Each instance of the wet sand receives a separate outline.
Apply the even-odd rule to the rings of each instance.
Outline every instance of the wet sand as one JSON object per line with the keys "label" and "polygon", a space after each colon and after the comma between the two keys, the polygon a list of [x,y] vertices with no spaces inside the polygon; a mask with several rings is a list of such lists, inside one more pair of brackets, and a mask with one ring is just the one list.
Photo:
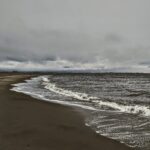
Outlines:
{"label": "wet sand", "polygon": [[0,74],[0,150],[129,150],[132,149],[116,141],[108,139],[95,133],[91,128],[85,126],[83,117],[77,110],[70,107],[65,106],[57,104],[40,101],[29,96],[9,90],[11,88],[10,84],[18,82],[22,82],[24,79],[32,77],[32,75],[14,74]]}

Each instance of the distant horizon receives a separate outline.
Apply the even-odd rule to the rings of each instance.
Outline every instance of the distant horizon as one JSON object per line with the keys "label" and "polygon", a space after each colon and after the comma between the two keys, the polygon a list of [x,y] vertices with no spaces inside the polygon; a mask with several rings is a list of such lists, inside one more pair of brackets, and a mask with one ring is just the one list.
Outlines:
{"label": "distant horizon", "polygon": [[33,72],[38,72],[57,71],[66,71],[70,72],[71,71],[90,72],[131,72],[150,73],[150,68],[149,64],[146,66],[143,64],[131,66],[128,64],[125,66],[118,65],[116,66],[111,65],[107,66],[105,66],[104,62],[103,64],[98,62],[77,62],[65,60],[57,59],[59,60],[55,60],[37,61],[19,61],[11,60],[1,61],[0,64],[0,70],[3,71],[8,71]]}
{"label": "distant horizon", "polygon": [[150,74],[150,72],[133,72],[125,71],[127,72],[123,71],[119,72],[120,71],[108,71],[92,70],[32,70],[34,71],[30,70],[25,70],[27,71],[23,70],[25,71],[21,70],[11,70],[9,69],[5,70],[1,70],[0,68],[0,73],[26,73],[24,74],[28,73],[26,74],[30,73],[33,74],[31,73],[35,74],[33,73],[37,74],[35,73],[46,75],[50,73],[51,74]]}

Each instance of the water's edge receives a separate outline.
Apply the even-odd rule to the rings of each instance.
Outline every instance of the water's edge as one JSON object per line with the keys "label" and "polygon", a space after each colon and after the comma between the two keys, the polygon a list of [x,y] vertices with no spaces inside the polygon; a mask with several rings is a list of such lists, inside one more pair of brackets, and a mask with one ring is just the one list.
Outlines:
{"label": "water's edge", "polygon": [[[85,119],[85,126],[89,126],[90,127],[98,134],[107,138],[118,141],[130,147],[139,148],[137,147],[142,145],[137,145],[138,141],[134,144],[134,135],[135,137],[139,134],[131,135],[132,137],[133,135],[133,141],[127,142],[130,140],[129,136],[132,132],[133,128],[135,125],[132,127],[132,122],[131,120],[131,125],[127,123],[127,127],[124,126],[124,119],[125,121],[127,117],[128,119],[128,114],[123,114],[124,112],[126,113],[126,111],[134,115],[133,117],[137,114],[141,113],[141,117],[144,115],[145,117],[149,116],[149,110],[146,106],[142,107],[137,106],[139,105],[132,106],[128,106],[127,109],[124,105],[120,104],[119,105],[113,102],[107,101],[109,102],[101,101],[100,98],[98,102],[96,101],[97,97],[91,97],[89,96],[85,93],[72,92],[71,90],[67,90],[63,88],[58,87],[54,84],[50,82],[47,76],[41,76],[37,77],[34,77],[29,80],[25,80],[25,82],[24,83],[20,83],[14,84],[12,89],[10,89],[10,90],[22,93],[29,95],[34,98],[45,101],[59,104],[64,105],[70,106],[74,108],[80,108],[81,112],[83,112],[83,110],[90,112],[88,116],[84,115]],[[116,111],[116,115],[114,116],[113,117],[111,113],[115,112],[114,110],[109,110],[108,112],[105,110],[100,110],[99,112],[99,108],[95,107],[92,106],[93,102],[102,106],[112,107],[112,105],[117,109],[121,107],[120,112]],[[144,122],[146,120],[142,118],[140,118],[140,122],[137,129],[141,126],[141,127],[146,125],[150,123]],[[62,96],[70,97],[72,99],[77,99],[80,101],[75,101],[65,100],[61,100]],[[43,91],[38,91],[38,87],[33,84],[38,83],[40,82]],[[28,84],[27,88],[29,88],[29,86],[33,86],[34,91],[27,90],[24,85],[25,85]],[[111,134],[110,130],[110,129],[115,131],[117,128],[121,128],[118,131]],[[117,123],[114,127],[114,121],[120,121],[120,127]],[[148,137],[148,141],[149,139],[149,133],[146,134],[148,135],[141,135],[144,137]],[[122,120],[122,115],[125,117]],[[108,124],[105,123],[109,121],[110,123]],[[141,141],[141,144],[144,144],[143,141]],[[150,150],[146,148],[145,148],[145,150]],[[122,136],[123,134],[123,138],[121,141]],[[87,104],[89,103],[89,100],[91,104]],[[130,115],[131,119],[132,121],[132,115],[131,117]],[[113,123],[113,126],[110,124]],[[136,121],[135,119],[135,123],[136,125]],[[109,133],[107,133],[109,130]]]}
{"label": "water's edge", "polygon": [[112,139],[105,136],[101,135],[97,132],[87,123],[86,122],[86,117],[90,114],[92,110],[94,110],[93,108],[87,107],[83,107],[80,105],[74,105],[62,103],[59,101],[53,100],[55,101],[51,100],[51,101],[47,99],[42,98],[44,97],[41,98],[39,94],[39,96],[35,95],[32,94],[27,92],[23,92],[15,90],[15,88],[18,84],[25,83],[28,81],[33,79],[36,78],[40,77],[41,75],[40,76],[32,77],[28,79],[24,79],[24,81],[13,84],[11,84],[10,91],[16,92],[18,93],[22,93],[36,99],[41,101],[45,101],[49,103],[54,103],[60,105],[66,106],[69,107],[71,106],[73,110],[74,108],[76,111],[75,110],[76,114],[78,112],[83,118],[85,123],[83,124],[87,127],[88,127],[93,130],[96,134],[108,139],[113,140],[119,142],[119,143],[127,146],[128,147],[132,147],[127,144],[122,142],[121,142],[117,140]]}

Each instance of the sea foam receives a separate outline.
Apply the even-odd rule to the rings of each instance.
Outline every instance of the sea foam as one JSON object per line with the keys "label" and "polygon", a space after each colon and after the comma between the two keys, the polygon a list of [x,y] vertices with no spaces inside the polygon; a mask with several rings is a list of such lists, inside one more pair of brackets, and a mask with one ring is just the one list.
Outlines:
{"label": "sea foam", "polygon": [[116,111],[126,112],[124,113],[140,114],[146,116],[150,116],[150,110],[148,106],[136,105],[122,105],[115,102],[112,102],[104,101],[97,97],[93,97],[88,95],[89,94],[83,93],[75,92],[68,90],[66,90],[62,88],[57,87],[56,84],[50,82],[50,80],[46,77],[42,77],[43,83],[44,86],[45,84],[45,88],[51,91],[64,96],[70,97],[83,101],[87,101],[92,103],[96,103],[97,107],[98,105],[101,106],[105,106],[118,110]]}

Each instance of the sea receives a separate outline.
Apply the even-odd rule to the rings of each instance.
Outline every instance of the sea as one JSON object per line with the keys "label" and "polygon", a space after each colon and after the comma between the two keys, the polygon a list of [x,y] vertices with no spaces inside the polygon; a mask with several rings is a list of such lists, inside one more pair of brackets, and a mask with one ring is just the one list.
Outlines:
{"label": "sea", "polygon": [[101,135],[121,142],[125,144],[138,150],[150,150],[150,74],[130,73],[66,73],[52,73],[48,75],[41,75],[25,81],[26,82],[14,84],[11,90],[29,95],[40,100],[47,101],[53,103],[57,103],[75,108],[78,108],[89,112],[87,116],[85,116],[85,125],[91,127],[96,133]]}

